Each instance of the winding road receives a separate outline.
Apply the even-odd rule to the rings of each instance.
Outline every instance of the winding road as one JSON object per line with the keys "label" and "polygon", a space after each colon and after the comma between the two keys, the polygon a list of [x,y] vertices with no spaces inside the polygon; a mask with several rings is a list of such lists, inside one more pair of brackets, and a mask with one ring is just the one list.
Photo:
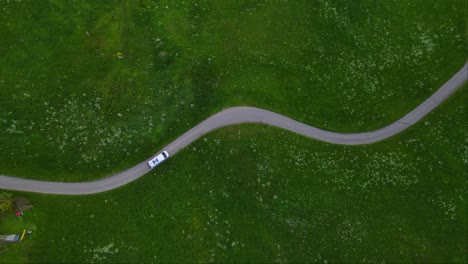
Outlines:
{"label": "winding road", "polygon": [[[425,101],[409,113],[397,121],[385,127],[371,132],[355,133],[337,133],[323,130],[307,125],[273,112],[251,107],[236,107],[228,108],[210,117],[197,125],[162,149],[173,155],[207,133],[218,128],[234,124],[245,123],[259,123],[272,125],[315,139],[335,144],[350,145],[371,144],[386,139],[408,128],[420,120],[439,105],[460,87],[468,79],[468,67],[466,63],[454,76]],[[137,179],[150,171],[147,163],[148,159],[127,170],[97,181],[73,183],[41,181],[18,178],[0,175],[0,188],[4,189],[51,194],[76,195],[91,194],[103,192],[117,188]]]}

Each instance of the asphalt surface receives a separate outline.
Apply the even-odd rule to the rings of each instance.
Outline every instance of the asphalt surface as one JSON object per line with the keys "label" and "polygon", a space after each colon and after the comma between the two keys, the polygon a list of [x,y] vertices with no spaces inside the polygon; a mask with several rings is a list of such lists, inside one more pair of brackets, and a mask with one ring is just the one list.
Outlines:
{"label": "asphalt surface", "polygon": [[[273,112],[251,107],[236,107],[228,108],[208,118],[185,133],[158,152],[157,155],[165,149],[172,156],[176,153],[207,133],[218,128],[234,124],[245,123],[257,123],[273,125],[311,138],[335,144],[352,145],[371,144],[388,138],[408,128],[417,122],[439,105],[460,87],[468,79],[468,68],[466,63],[454,76],[425,101],[409,113],[397,121],[385,127],[374,131],[359,133],[337,133],[323,130],[307,125]],[[129,169],[106,178],[95,181],[76,183],[54,182],[32,180],[0,175],[0,188],[4,189],[51,194],[79,195],[103,192],[117,188],[137,179],[150,171],[147,163],[153,156]]]}

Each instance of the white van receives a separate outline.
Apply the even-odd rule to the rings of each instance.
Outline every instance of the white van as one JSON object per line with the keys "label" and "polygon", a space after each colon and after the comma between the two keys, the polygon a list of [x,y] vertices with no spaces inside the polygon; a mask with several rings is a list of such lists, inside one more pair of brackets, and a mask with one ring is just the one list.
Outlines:
{"label": "white van", "polygon": [[148,160],[148,165],[151,169],[155,167],[161,163],[163,161],[169,157],[169,155],[167,151],[163,151],[162,153],[153,158],[149,161]]}

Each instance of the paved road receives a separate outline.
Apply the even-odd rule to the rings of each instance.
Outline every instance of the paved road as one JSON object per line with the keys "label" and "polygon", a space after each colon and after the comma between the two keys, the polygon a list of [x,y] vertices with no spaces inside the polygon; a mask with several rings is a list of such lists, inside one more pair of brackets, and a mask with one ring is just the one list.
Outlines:
{"label": "paved road", "polygon": [[[243,123],[257,123],[268,124],[288,130],[311,138],[335,144],[352,145],[368,144],[384,140],[404,130],[417,122],[440,104],[454,92],[467,80],[468,72],[467,63],[459,71],[430,97],[416,108],[396,122],[375,131],[360,133],[337,133],[323,130],[307,125],[273,112],[251,107],[234,107],[226,109],[208,118],[182,135],[163,149],[173,155],[194,141],[212,130],[229,125]],[[0,175],[0,188],[5,189],[52,194],[60,194],[73,195],[90,194],[102,192],[117,188],[131,182],[149,172],[147,164],[148,159],[129,169],[112,176],[96,181],[76,183],[50,182],[24,179]]]}

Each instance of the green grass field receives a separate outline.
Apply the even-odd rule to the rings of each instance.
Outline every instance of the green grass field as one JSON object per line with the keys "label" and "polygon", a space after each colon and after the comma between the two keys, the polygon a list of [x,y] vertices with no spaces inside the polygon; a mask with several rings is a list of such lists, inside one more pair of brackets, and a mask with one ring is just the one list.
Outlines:
{"label": "green grass field", "polygon": [[273,127],[257,125],[232,126],[216,131],[197,141],[146,176],[124,187],[103,194],[75,197],[29,194],[22,194],[35,203],[34,216],[25,215],[25,219],[34,222],[37,230],[26,242],[25,254],[30,262],[228,262],[403,262],[435,262],[439,263],[466,262],[467,226],[466,194],[468,150],[467,144],[468,92],[466,86],[446,103],[416,126],[391,139],[372,145],[348,147],[328,144],[308,139]]}
{"label": "green grass field", "polygon": [[[262,107],[328,130],[352,132],[379,128],[401,117],[425,99],[462,66],[466,59],[466,2],[459,0],[397,0],[381,1],[367,0],[227,1],[215,0],[103,1],[12,0],[0,2],[0,174],[47,180],[68,181],[92,180],[127,168],[144,159],[208,116],[228,106],[245,105]],[[323,143],[272,127],[252,124],[227,127],[203,137],[147,175],[121,188],[101,194],[77,197],[16,193],[32,201],[34,208],[26,213],[22,222],[10,216],[0,221],[0,233],[14,233],[33,227],[34,233],[21,244],[12,245],[0,257],[0,263],[167,262],[467,262],[467,224],[468,94],[466,86],[414,127],[388,140],[371,145],[350,147]]]}
{"label": "green grass field", "polygon": [[[263,107],[289,116],[315,126],[338,131],[361,131],[379,128],[397,119],[419,104],[461,67],[466,58],[465,27],[466,2],[459,0],[433,1],[305,1],[222,1],[216,0],[194,1],[147,1],[72,1],[66,5],[63,1],[0,1],[0,173],[29,178],[68,181],[91,180],[127,168],[149,156],[195,124],[226,106],[247,105]],[[123,59],[116,58],[119,52],[123,52]]]}

